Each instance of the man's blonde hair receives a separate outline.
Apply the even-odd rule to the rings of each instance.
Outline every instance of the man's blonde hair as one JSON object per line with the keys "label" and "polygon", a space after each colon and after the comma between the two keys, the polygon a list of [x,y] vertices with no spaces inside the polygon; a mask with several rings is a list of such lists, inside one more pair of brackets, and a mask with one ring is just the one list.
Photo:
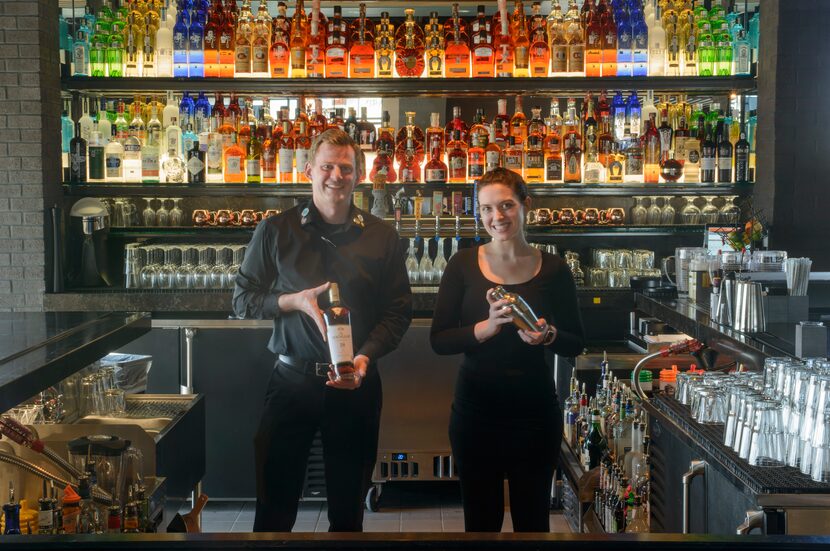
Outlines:
{"label": "man's blonde hair", "polygon": [[313,166],[318,149],[323,144],[327,144],[333,146],[351,147],[354,152],[355,164],[355,169],[361,178],[366,174],[365,167],[366,163],[364,154],[357,143],[345,132],[336,127],[325,131],[318,135],[312,142],[309,152],[308,163]]}

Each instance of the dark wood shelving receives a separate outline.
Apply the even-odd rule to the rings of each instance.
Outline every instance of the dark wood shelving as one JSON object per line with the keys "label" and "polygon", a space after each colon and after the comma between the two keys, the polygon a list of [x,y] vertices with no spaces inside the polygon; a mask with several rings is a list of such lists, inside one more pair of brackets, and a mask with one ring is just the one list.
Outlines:
{"label": "dark wood shelving", "polygon": [[706,93],[711,94],[751,93],[758,87],[754,76],[704,77],[576,77],[527,78],[411,79],[332,79],[318,78],[296,79],[246,78],[160,78],[126,77],[122,78],[72,77],[62,79],[62,89],[71,92],[79,92],[118,97],[135,91],[150,92],[182,91],[189,90],[212,92],[234,91],[240,94],[267,94],[273,96],[353,97],[451,96],[455,95],[474,96],[500,96],[520,94],[537,95],[559,95],[571,93],[597,92],[603,90],[654,90],[660,92]]}

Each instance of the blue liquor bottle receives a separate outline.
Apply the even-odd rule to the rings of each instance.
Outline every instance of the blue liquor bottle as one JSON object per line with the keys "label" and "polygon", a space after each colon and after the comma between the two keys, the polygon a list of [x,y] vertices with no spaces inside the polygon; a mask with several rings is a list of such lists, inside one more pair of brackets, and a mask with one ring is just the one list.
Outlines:
{"label": "blue liquor bottle", "polygon": [[178,12],[176,23],[173,29],[173,77],[187,77],[189,74],[188,55],[189,45],[189,26],[186,21],[189,17],[186,11],[182,10]]}
{"label": "blue liquor bottle", "polygon": [[188,124],[193,124],[195,113],[195,103],[188,91],[184,91],[179,107],[179,126],[186,129]]}
{"label": "blue liquor bottle", "polygon": [[189,28],[188,47],[188,55],[189,77],[204,77],[204,26],[199,17],[193,15]]}
{"label": "blue liquor bottle", "polygon": [[632,76],[637,77],[644,77],[648,75],[648,27],[645,21],[643,12],[639,9],[634,9],[630,15],[630,20],[632,32],[632,61],[633,63]]}

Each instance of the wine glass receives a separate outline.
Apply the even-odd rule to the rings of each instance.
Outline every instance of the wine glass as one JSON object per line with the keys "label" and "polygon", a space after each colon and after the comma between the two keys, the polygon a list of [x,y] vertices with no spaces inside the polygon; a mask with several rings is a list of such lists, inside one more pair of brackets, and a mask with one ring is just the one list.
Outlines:
{"label": "wine glass", "polygon": [[437,246],[436,257],[433,263],[433,282],[440,283],[447,265],[447,260],[445,256],[445,242],[452,238],[443,238],[445,239],[436,238]]}
{"label": "wine glass", "polygon": [[664,197],[664,204],[662,208],[661,215],[661,225],[670,225],[674,224],[676,210],[671,203],[671,197]]}
{"label": "wine glass", "polygon": [[681,219],[685,225],[695,225],[700,223],[701,213],[700,209],[694,204],[695,196],[683,196],[685,204],[681,212]]}
{"label": "wine glass", "polygon": [[705,203],[701,209],[701,216],[704,223],[712,225],[717,224],[720,216],[720,209],[713,204],[714,196],[703,196]]}
{"label": "wine glass", "polygon": [[633,225],[645,225],[647,221],[648,213],[646,207],[642,204],[644,197],[642,196],[634,196],[635,204],[631,210],[631,220]]}
{"label": "wine glass", "polygon": [[725,198],[725,203],[720,210],[720,222],[726,224],[738,224],[741,212],[736,200],[739,199],[737,195]]}
{"label": "wine glass", "polygon": [[425,284],[429,284],[433,283],[433,265],[429,250],[429,245],[430,241],[425,239],[421,238],[423,245],[423,250],[419,264],[419,268],[421,283]]}
{"label": "wine glass", "polygon": [[410,283],[413,284],[418,283],[420,279],[419,263],[415,254],[415,238],[409,238],[409,251],[405,263]]}
{"label": "wine glass", "polygon": [[169,212],[169,222],[171,226],[182,226],[183,212],[179,206],[179,202],[181,201],[181,198],[172,198],[173,208]]}
{"label": "wine glass", "polygon": [[156,225],[161,227],[165,227],[169,226],[170,219],[169,214],[169,210],[165,206],[166,199],[159,199],[160,205],[156,212]]}
{"label": "wine glass", "polygon": [[654,196],[650,196],[650,205],[647,210],[647,224],[652,226],[660,224],[662,215],[662,211],[661,207],[657,203],[658,197]]}
{"label": "wine glass", "polygon": [[146,206],[142,213],[143,225],[149,227],[156,225],[156,211],[152,208],[151,201],[153,201],[153,197],[146,197],[142,198],[146,201]]}
{"label": "wine glass", "polygon": [[168,246],[163,247],[164,255],[164,264],[159,269],[157,273],[157,287],[163,289],[169,289],[174,287],[176,282],[176,273],[181,264],[181,248],[176,246]]}
{"label": "wine glass", "polygon": [[158,288],[158,272],[161,267],[163,260],[164,251],[162,247],[153,246],[148,248],[147,253],[147,264],[141,270],[139,274],[140,287],[146,289]]}
{"label": "wine glass", "polygon": [[232,260],[232,253],[230,248],[228,247],[215,246],[215,260],[215,264],[211,267],[209,277],[209,288],[216,289],[222,289],[226,284],[225,280],[228,266]]}

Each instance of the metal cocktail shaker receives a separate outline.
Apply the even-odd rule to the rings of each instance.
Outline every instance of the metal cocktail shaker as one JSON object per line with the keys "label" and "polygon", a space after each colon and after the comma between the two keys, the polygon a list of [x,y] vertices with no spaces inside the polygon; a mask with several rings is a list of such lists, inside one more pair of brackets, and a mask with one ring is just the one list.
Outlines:
{"label": "metal cocktail shaker", "polygon": [[538,318],[535,314],[532,309],[520,295],[506,290],[500,285],[493,289],[490,296],[495,300],[500,300],[504,299],[508,301],[508,305],[511,309],[511,316],[514,324],[520,329],[528,331],[539,331]]}

